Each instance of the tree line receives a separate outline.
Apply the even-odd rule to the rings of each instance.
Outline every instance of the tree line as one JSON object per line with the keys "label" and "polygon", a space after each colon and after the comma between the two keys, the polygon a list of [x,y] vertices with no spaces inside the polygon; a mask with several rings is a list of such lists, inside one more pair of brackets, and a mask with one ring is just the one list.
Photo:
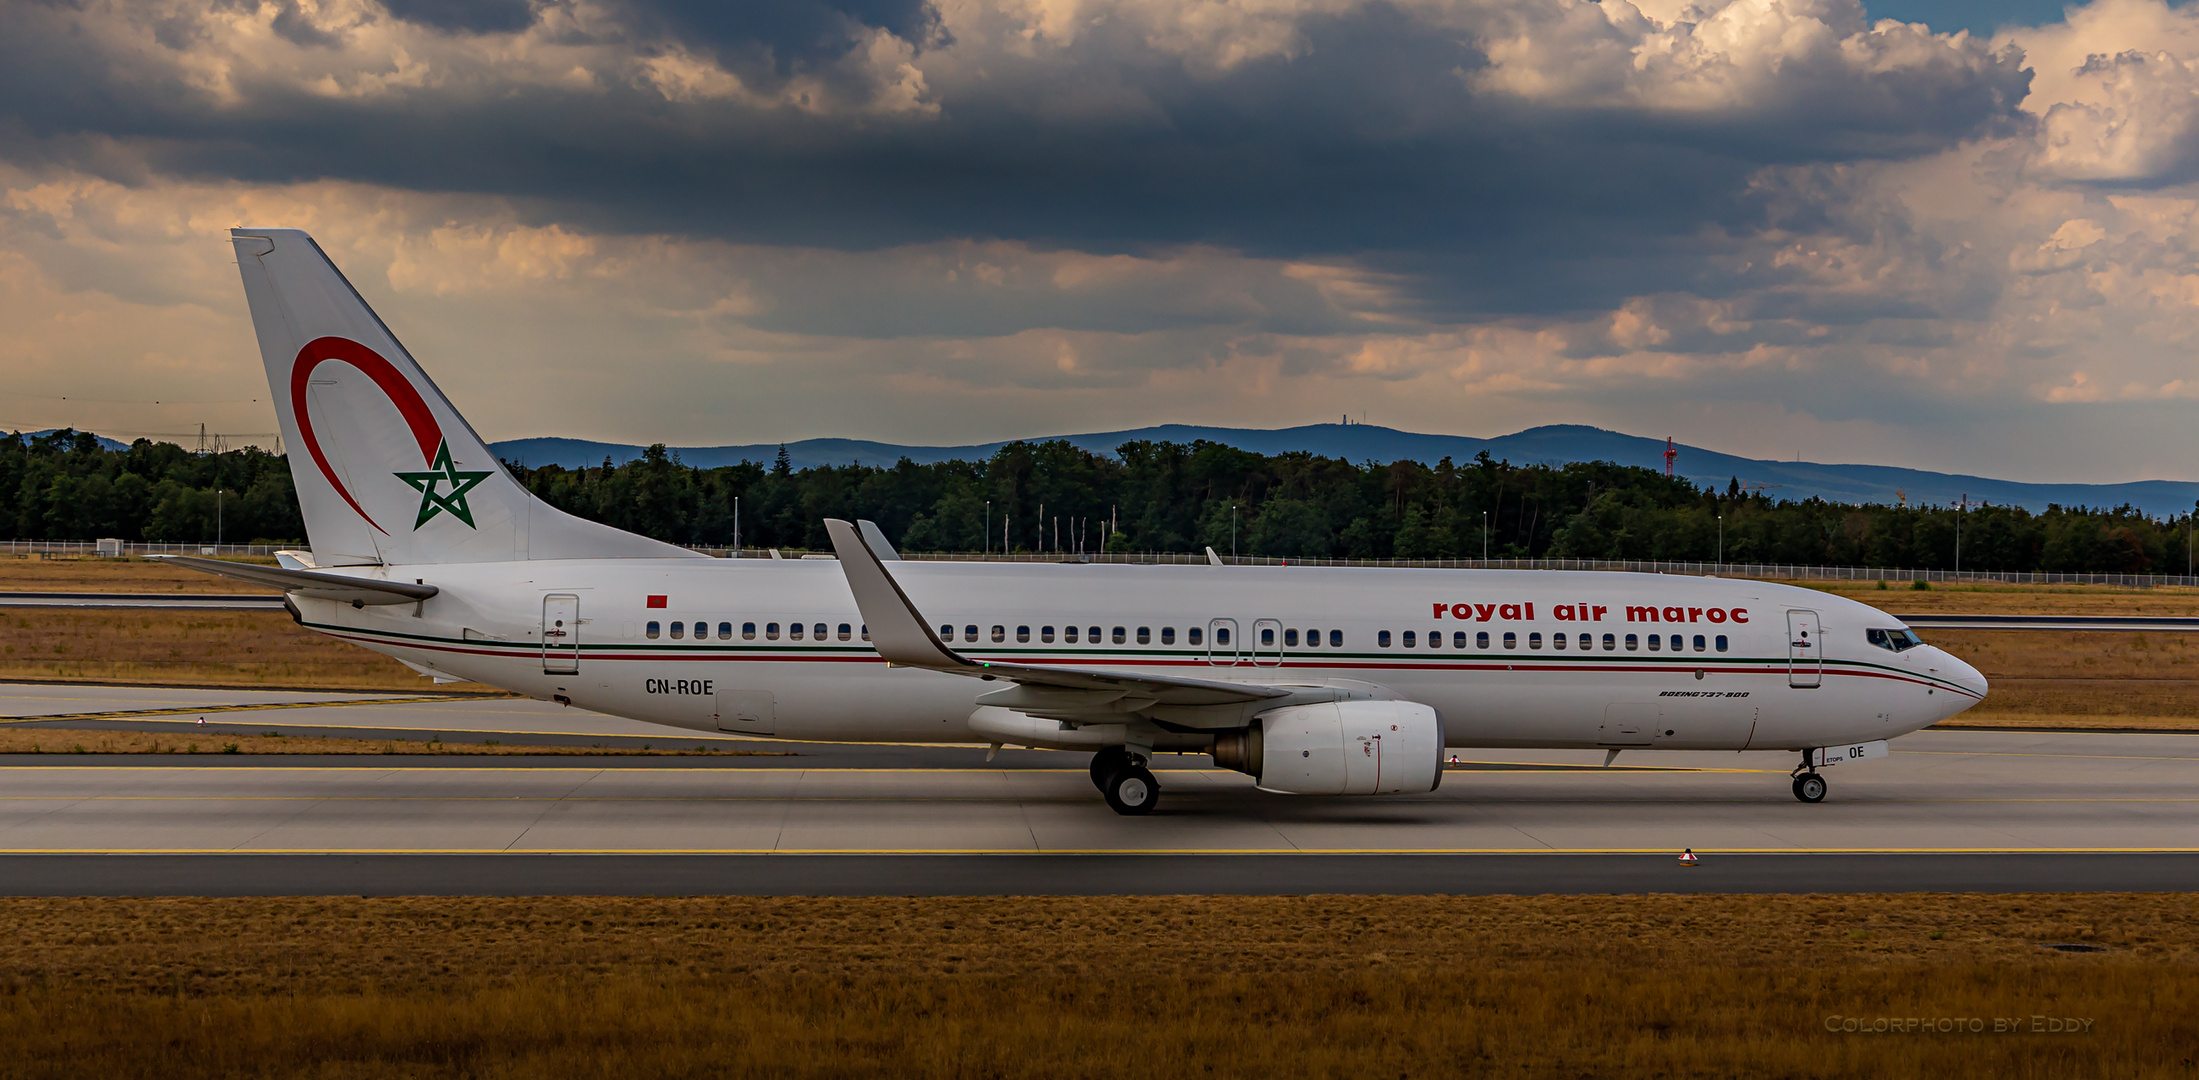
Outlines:
{"label": "tree line", "polygon": [[[1560,558],[1787,563],[1917,569],[1954,569],[1974,570],[2185,573],[2193,516],[2153,518],[2133,508],[1896,507],[1768,498],[1732,482],[1721,491],[1647,469],[1602,462],[1518,465],[1482,454],[1471,461],[1360,463],[1302,453],[1263,455],[1213,443],[1130,442],[1106,456],[1057,442],[1009,444],[986,460],[792,468],[783,449],[775,462],[701,468],[685,465],[659,444],[628,463],[574,468],[506,464],[528,490],[567,512],[671,542],[724,548],[737,542],[750,548],[825,549],[824,517],[874,519],[900,549],[915,552],[1230,552],[1289,558]],[[66,431],[0,439],[0,498],[12,498],[13,535],[23,539],[121,538],[149,542],[302,542],[303,526],[285,458],[252,448],[207,455],[141,439],[121,451],[106,449],[89,433]]]}

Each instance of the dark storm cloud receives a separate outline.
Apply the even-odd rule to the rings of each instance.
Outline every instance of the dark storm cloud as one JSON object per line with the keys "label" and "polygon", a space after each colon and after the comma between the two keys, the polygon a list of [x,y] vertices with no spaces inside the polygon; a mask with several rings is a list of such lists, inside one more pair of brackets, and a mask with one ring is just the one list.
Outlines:
{"label": "dark storm cloud", "polygon": [[882,29],[919,46],[933,40],[938,26],[936,11],[924,0],[628,0],[619,7],[628,25],[643,36],[675,40],[731,64],[747,64],[765,56],[783,75],[799,65],[814,64],[841,56],[854,46],[859,27]]}
{"label": "dark storm cloud", "polygon": [[[1002,238],[1095,251],[1137,251],[1192,242],[1279,258],[1336,257],[1441,283],[1421,291],[1429,318],[1595,309],[1646,287],[1714,288],[1716,237],[1761,231],[1769,211],[1750,181],[1765,166],[1915,156],[2014,126],[2029,76],[2017,55],[1951,52],[1931,62],[1856,72],[1822,56],[1789,62],[1773,88],[1713,108],[1661,109],[1653,98],[1539,102],[1475,87],[1491,62],[1473,33],[1382,4],[1296,20],[1297,46],[1219,68],[1155,48],[1145,27],[1101,20],[1064,48],[955,57],[932,10],[917,0],[632,3],[615,9],[639,56],[674,47],[719,58],[734,73],[819,71],[855,104],[839,109],[758,108],[725,100],[676,101],[629,77],[582,89],[531,83],[518,91],[479,77],[354,99],[303,93],[274,75],[239,73],[236,101],[215,101],[154,65],[137,68],[70,37],[74,16],[17,5],[0,14],[0,154],[107,170],[119,145],[157,172],[275,182],[334,177],[410,189],[511,195],[540,217],[614,231],[661,231],[773,244],[866,249],[963,237]],[[926,55],[926,110],[898,114],[860,107],[868,75],[848,58],[866,26],[940,48]],[[394,13],[471,34],[523,16],[490,0],[440,11],[401,0]],[[294,29],[293,40],[318,44],[318,26]]]}
{"label": "dark storm cloud", "polygon": [[527,29],[535,22],[536,14],[532,0],[381,0],[385,8],[395,18],[441,30],[474,34],[513,33]]}

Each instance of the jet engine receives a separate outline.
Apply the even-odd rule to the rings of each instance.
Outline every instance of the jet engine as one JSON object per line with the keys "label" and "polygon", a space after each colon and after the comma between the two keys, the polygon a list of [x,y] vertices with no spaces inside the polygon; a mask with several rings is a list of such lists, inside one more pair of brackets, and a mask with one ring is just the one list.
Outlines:
{"label": "jet engine", "polygon": [[1260,714],[1247,728],[1218,733],[1210,752],[1217,765],[1254,775],[1261,790],[1290,794],[1363,795],[1430,792],[1441,783],[1444,742],[1442,723],[1432,707],[1409,701],[1355,700],[1284,707]]}

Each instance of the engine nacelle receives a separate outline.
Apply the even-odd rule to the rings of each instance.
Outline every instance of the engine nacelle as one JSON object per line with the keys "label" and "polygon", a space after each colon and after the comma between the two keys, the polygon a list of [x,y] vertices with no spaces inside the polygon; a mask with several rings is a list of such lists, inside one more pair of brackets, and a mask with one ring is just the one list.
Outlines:
{"label": "engine nacelle", "polygon": [[1441,722],[1432,707],[1409,701],[1357,700],[1285,707],[1261,714],[1247,729],[1217,734],[1212,751],[1216,764],[1254,775],[1261,790],[1291,794],[1366,795],[1435,791],[1442,777],[1444,740]]}

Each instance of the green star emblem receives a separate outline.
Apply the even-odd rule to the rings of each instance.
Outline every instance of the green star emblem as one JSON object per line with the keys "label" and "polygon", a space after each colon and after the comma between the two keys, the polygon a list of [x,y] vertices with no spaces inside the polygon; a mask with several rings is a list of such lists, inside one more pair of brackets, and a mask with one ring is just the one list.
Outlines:
{"label": "green star emblem", "polygon": [[[468,472],[456,469],[445,440],[440,446],[429,471],[393,473],[397,477],[423,494],[415,527],[415,531],[439,513],[447,512],[471,528],[476,528],[465,495],[489,476],[489,471]],[[446,494],[437,494],[437,486],[446,481],[452,489]]]}

